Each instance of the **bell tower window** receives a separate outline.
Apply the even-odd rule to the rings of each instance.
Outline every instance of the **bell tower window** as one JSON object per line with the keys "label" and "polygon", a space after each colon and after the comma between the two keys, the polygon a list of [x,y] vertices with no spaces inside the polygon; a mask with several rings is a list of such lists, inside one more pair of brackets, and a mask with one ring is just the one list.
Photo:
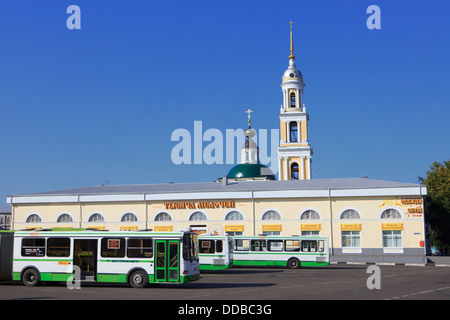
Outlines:
{"label": "bell tower window", "polygon": [[298,142],[298,129],[297,122],[290,122],[290,142]]}
{"label": "bell tower window", "polygon": [[291,93],[290,94],[290,107],[292,108],[296,108],[296,100],[295,93],[293,92]]}
{"label": "bell tower window", "polygon": [[299,167],[297,163],[292,163],[291,166],[291,176],[290,178],[294,180],[298,180],[299,178]]}

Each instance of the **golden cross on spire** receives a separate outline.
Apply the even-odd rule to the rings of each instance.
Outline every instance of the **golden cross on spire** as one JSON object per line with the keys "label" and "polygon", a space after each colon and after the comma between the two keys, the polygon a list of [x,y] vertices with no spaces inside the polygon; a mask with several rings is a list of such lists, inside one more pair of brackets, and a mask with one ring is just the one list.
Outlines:
{"label": "golden cross on spire", "polygon": [[293,43],[293,35],[292,26],[293,22],[291,20],[290,22],[290,49],[291,55],[290,53],[289,59],[290,59],[294,60],[295,58],[294,53],[293,55],[294,50]]}
{"label": "golden cross on spire", "polygon": [[246,111],[244,112],[248,114],[248,125],[250,129],[251,117],[251,112],[253,112],[250,108]]}

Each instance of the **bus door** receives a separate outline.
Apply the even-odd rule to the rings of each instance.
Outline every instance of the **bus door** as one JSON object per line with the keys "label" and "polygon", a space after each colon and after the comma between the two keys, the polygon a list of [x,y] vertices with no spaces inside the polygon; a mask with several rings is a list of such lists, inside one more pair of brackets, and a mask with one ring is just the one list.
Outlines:
{"label": "bus door", "polygon": [[81,280],[90,280],[95,281],[96,277],[97,267],[97,239],[74,239],[74,244],[73,265],[79,267],[80,271]]}
{"label": "bus door", "polygon": [[180,262],[180,242],[176,240],[155,240],[156,254],[155,279],[156,282],[179,282]]}

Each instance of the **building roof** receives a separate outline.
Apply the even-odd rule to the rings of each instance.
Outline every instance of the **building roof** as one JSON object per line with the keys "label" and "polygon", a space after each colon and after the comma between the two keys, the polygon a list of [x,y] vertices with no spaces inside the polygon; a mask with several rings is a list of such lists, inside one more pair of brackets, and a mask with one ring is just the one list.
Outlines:
{"label": "building roof", "polygon": [[5,205],[7,206],[0,206],[0,214],[11,214],[12,210],[11,206],[9,205]]}
{"label": "building roof", "polygon": [[[212,199],[214,193],[256,192],[265,192],[267,194],[285,191],[296,191],[300,197],[302,191],[320,191],[359,190],[376,189],[379,194],[385,194],[380,190],[387,189],[396,189],[401,188],[412,189],[418,189],[418,195],[426,195],[426,186],[418,184],[385,181],[362,178],[343,178],[341,179],[324,179],[302,180],[260,180],[238,181],[206,182],[182,183],[148,184],[122,185],[103,185],[36,193],[8,196],[8,203],[14,203],[13,199],[24,197],[28,197],[32,198],[50,196],[78,196],[101,195],[146,195],[173,194],[175,198],[177,194],[195,194],[199,197],[204,193],[210,194]],[[328,193],[320,192],[324,195]]]}

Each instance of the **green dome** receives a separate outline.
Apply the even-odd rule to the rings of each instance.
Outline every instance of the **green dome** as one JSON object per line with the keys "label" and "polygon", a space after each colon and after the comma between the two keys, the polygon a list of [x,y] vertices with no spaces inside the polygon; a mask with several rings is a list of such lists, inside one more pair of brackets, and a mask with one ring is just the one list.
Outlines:
{"label": "green dome", "polygon": [[233,179],[259,178],[258,179],[264,178],[267,180],[276,180],[275,176],[271,170],[271,169],[264,165],[259,163],[255,164],[240,164],[233,167],[228,173],[226,178]]}

